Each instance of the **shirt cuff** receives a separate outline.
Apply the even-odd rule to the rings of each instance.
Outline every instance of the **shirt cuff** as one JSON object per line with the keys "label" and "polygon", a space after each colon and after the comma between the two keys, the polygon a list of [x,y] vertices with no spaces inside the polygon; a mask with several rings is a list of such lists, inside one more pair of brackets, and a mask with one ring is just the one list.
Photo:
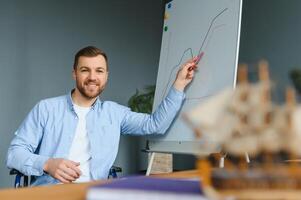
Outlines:
{"label": "shirt cuff", "polygon": [[181,100],[182,101],[184,100],[186,96],[184,92],[178,90],[173,86],[172,86],[169,92],[168,97],[169,97],[173,99]]}
{"label": "shirt cuff", "polygon": [[39,176],[43,175],[45,173],[43,169],[46,162],[49,158],[49,157],[38,155],[36,155],[36,159],[34,165],[34,167],[38,175]]}

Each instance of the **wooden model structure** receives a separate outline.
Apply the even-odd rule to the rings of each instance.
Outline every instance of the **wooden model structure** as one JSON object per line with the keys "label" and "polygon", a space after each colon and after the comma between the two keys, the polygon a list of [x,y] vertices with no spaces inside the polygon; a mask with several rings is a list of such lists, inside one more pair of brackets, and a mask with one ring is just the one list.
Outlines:
{"label": "wooden model structure", "polygon": [[[269,78],[268,63],[265,61],[259,61],[259,79],[257,83],[250,83],[248,79],[248,72],[247,65],[240,65],[238,73],[238,83],[235,89],[230,88],[222,91],[215,96],[210,98],[191,111],[185,114],[185,119],[193,129],[197,138],[203,138],[215,141],[215,145],[220,148],[229,155],[239,159],[234,163],[228,160],[225,164],[225,168],[219,169],[206,169],[206,165],[207,161],[202,158],[198,162],[200,172],[204,178],[205,184],[212,185],[217,188],[224,189],[301,189],[301,168],[296,158],[301,157],[301,105],[297,104],[294,90],[291,88],[287,88],[286,93],[286,103],[282,105],[275,104],[271,98],[271,90],[272,84]],[[253,160],[250,164],[246,164],[245,155],[249,155]]]}

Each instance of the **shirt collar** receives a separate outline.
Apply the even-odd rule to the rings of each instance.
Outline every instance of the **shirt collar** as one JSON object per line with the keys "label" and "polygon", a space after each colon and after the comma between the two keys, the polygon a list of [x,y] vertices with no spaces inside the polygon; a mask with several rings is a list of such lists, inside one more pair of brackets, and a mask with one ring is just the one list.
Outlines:
{"label": "shirt collar", "polygon": [[[73,93],[75,89],[72,89],[69,93],[68,91],[67,98],[67,102],[69,107],[73,112],[74,110],[74,103],[72,99],[72,93]],[[102,103],[98,96],[93,104],[92,103],[91,109],[94,110],[99,107],[101,103]]]}

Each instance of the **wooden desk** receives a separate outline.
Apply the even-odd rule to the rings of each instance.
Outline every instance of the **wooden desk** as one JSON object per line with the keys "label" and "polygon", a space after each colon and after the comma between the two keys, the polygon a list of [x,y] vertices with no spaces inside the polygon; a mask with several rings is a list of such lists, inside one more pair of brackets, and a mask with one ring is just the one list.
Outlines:
{"label": "wooden desk", "polygon": [[[84,200],[86,195],[87,188],[93,185],[102,183],[104,184],[109,182],[109,180],[105,180],[103,181],[98,181],[86,183],[70,184],[65,184],[46,186],[33,187],[16,189],[13,188],[9,189],[4,189],[0,190],[0,199],[3,200],[42,200],[40,199],[47,200]],[[179,178],[196,177],[197,174],[195,170],[190,171],[180,172],[156,175],[152,176],[164,177]]]}
{"label": "wooden desk", "polygon": [[[9,189],[4,189],[0,190],[0,199],[3,200],[42,200],[40,199],[47,200],[84,200],[86,195],[87,187],[97,184],[104,183],[104,184],[109,182],[109,180],[105,180],[103,181],[98,181],[86,183],[70,184],[65,184],[46,186],[33,187],[16,189],[13,188]],[[164,177],[184,178],[191,177],[196,177],[196,170],[191,170],[193,171],[178,172],[166,174],[155,175],[153,176]]]}
{"label": "wooden desk", "polygon": [[[86,195],[87,188],[90,186],[103,183],[104,184],[109,182],[109,179],[104,181],[98,181],[86,183],[74,184],[65,184],[49,186],[44,186],[28,188],[14,189],[4,189],[0,190],[0,199],[3,200],[54,200],[84,200]],[[223,196],[235,196],[239,200],[270,200],[274,199],[289,200],[294,200],[301,199],[301,191],[293,190],[262,190],[259,189],[255,190],[223,190],[218,192]],[[195,169],[190,171],[178,172],[167,174],[153,175],[158,177],[181,178],[190,178],[199,177]]]}
{"label": "wooden desk", "polygon": [[85,198],[86,192],[88,187],[97,184],[103,183],[107,183],[109,181],[96,181],[94,182],[85,183],[71,184],[64,184],[48,186],[31,187],[27,188],[14,189],[14,188],[10,189],[6,189],[0,190],[0,199],[3,200],[58,200],[84,200]]}

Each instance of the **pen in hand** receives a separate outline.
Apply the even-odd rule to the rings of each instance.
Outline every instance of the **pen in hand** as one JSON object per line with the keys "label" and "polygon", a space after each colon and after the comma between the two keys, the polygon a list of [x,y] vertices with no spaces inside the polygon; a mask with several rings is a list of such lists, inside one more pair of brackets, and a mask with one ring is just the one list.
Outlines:
{"label": "pen in hand", "polygon": [[[196,65],[199,63],[202,58],[204,54],[204,52],[202,52],[198,54],[193,60],[193,61],[195,64]],[[195,69],[197,67],[191,67],[187,70],[191,71]]]}

